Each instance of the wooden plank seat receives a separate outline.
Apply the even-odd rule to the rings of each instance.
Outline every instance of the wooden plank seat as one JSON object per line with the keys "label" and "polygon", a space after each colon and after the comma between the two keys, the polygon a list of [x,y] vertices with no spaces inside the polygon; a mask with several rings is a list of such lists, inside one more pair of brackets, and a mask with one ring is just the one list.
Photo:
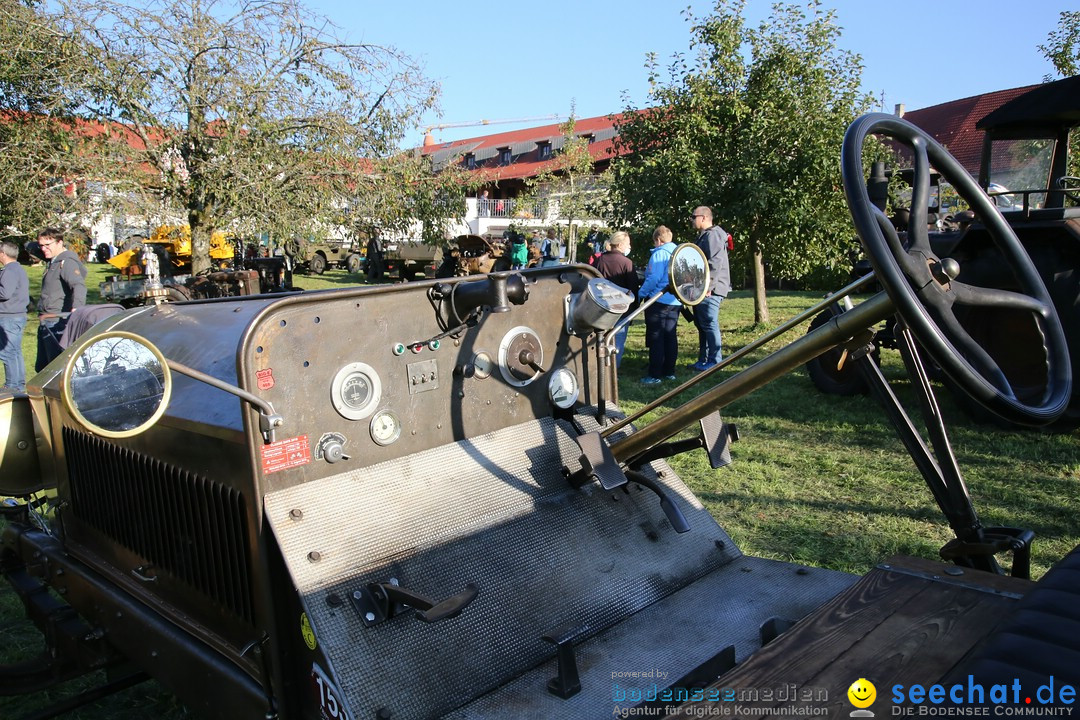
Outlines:
{"label": "wooden plank seat", "polygon": [[750,656],[699,694],[700,700],[684,703],[672,717],[761,717],[773,714],[847,718],[854,709],[847,696],[847,689],[859,678],[869,679],[877,687],[877,700],[870,709],[879,717],[889,717],[893,686],[929,686],[967,662],[986,636],[1009,618],[1019,599],[1037,584],[1028,581],[981,572],[916,558],[895,557],[874,569],[851,587],[794,625],[791,629]]}

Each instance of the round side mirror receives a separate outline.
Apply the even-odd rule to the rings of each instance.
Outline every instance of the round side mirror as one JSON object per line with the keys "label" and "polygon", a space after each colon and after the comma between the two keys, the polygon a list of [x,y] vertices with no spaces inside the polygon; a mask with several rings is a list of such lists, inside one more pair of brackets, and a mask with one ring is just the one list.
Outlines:
{"label": "round side mirror", "polygon": [[669,289],[683,305],[693,306],[700,303],[707,295],[710,285],[710,275],[707,259],[703,251],[696,245],[688,243],[678,246],[672,255],[669,270]]}
{"label": "round side mirror", "polygon": [[153,425],[163,414],[169,402],[172,386],[171,374],[162,353],[148,341],[128,332],[112,331],[91,338],[78,346],[67,361],[62,378],[62,396],[69,412],[77,421],[93,433],[110,438],[128,437],[141,433]]}

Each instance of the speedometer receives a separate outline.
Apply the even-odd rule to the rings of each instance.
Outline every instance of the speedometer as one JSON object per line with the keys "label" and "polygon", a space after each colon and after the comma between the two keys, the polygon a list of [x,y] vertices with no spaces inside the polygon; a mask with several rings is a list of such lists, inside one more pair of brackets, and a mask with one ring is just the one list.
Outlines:
{"label": "speedometer", "polygon": [[381,382],[379,376],[371,366],[365,363],[355,362],[344,366],[337,372],[332,382],[331,393],[332,404],[336,411],[344,417],[351,420],[361,420],[371,415],[381,400]]}

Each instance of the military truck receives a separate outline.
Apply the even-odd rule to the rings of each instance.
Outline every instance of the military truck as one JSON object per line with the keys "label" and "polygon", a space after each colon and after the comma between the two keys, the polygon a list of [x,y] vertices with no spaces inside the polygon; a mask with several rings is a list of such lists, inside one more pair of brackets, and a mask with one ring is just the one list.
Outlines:
{"label": "military truck", "polygon": [[[1008,102],[979,121],[975,127],[985,131],[979,179],[980,186],[986,189],[1034,262],[1062,320],[1073,365],[1073,376],[1080,372],[1080,178],[1070,176],[1070,135],[1080,123],[1080,75],[1040,86]],[[1006,257],[990,239],[985,215],[954,207],[952,214],[937,213],[935,229],[927,236],[935,254],[955,259],[963,270],[959,281],[1009,290],[1018,286]],[[960,308],[954,319],[970,336],[983,342],[994,362],[1029,377],[1029,384],[1036,387],[1045,373],[1037,360],[1016,352],[1024,346],[1016,340],[1034,331],[1022,312],[1007,306],[973,305]],[[867,387],[857,372],[837,365],[844,353],[838,351],[811,361],[806,368],[819,389],[828,393],[847,394],[866,391]],[[934,207],[926,200],[937,195],[932,191],[921,200],[928,206],[905,213],[898,233],[903,243],[915,227],[927,224]],[[963,409],[977,417],[998,422],[996,416],[989,415],[963,391],[954,393]],[[1064,423],[1070,426],[1080,420],[1080,388],[1075,388]],[[895,347],[891,326],[874,343],[875,354],[878,346]],[[875,196],[876,205],[884,212],[886,195],[880,191]],[[939,182],[931,169],[927,186],[935,190]],[[878,177],[877,188],[884,189],[885,172]],[[945,374],[944,381],[953,389],[952,380]],[[856,269],[865,272],[868,264]]]}
{"label": "military truck", "polygon": [[[736,373],[730,363],[825,309],[826,301],[629,415],[620,407],[611,348],[631,298],[583,264],[412,283],[182,303],[122,312],[98,324],[29,383],[27,396],[0,395],[6,429],[0,492],[14,497],[0,541],[0,568],[43,633],[46,651],[35,664],[0,668],[0,692],[36,692],[88,669],[112,667],[114,680],[153,675],[201,718],[557,718],[806,715],[829,717],[935,714],[1060,714],[1075,701],[1080,552],[1035,584],[1025,579],[1033,534],[1020,527],[986,527],[979,521],[922,372],[922,350],[983,405],[1014,421],[1046,424],[1062,414],[1071,394],[1071,365],[1063,332],[1048,291],[1010,226],[947,152],[913,126],[890,115],[868,115],[851,125],[842,152],[843,179],[853,220],[884,290]],[[877,325],[897,313],[902,317],[915,395],[921,398],[934,452],[912,436],[911,420],[873,363],[859,360],[955,536],[940,549],[944,563],[897,558],[859,576],[745,555],[668,463],[674,455],[698,451],[717,470],[731,464],[736,431],[719,415],[729,404],[832,348],[865,345]],[[932,252],[923,224],[904,247],[869,199],[864,179],[863,144],[876,133],[925,149],[915,186],[930,161],[946,175],[980,216],[1019,279],[1018,292],[958,282],[962,267]],[[1003,305],[1025,312],[1038,331],[1014,339],[1046,368],[1041,388],[986,360],[981,342],[952,322],[952,308],[975,302]],[[672,255],[667,288],[688,305],[700,301],[710,284],[704,254],[689,244]],[[50,487],[55,498],[44,506],[28,498]],[[1003,576],[997,557],[1010,561],[1012,577]]]}
{"label": "military truck", "polygon": [[328,269],[343,268],[352,275],[358,273],[362,270],[365,251],[361,244],[351,241],[332,240],[308,238],[291,238],[283,244],[283,251],[293,264],[293,270],[305,270],[316,275],[321,275]]}

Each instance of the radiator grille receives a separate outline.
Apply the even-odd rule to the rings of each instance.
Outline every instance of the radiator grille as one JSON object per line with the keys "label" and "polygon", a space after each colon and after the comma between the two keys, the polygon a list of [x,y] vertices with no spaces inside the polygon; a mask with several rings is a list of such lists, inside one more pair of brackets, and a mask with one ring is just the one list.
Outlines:
{"label": "radiator grille", "polygon": [[249,624],[253,623],[246,507],[243,496],[235,489],[69,428],[62,429],[70,480],[72,512],[78,519],[151,563],[159,571],[163,570],[211,598]]}

